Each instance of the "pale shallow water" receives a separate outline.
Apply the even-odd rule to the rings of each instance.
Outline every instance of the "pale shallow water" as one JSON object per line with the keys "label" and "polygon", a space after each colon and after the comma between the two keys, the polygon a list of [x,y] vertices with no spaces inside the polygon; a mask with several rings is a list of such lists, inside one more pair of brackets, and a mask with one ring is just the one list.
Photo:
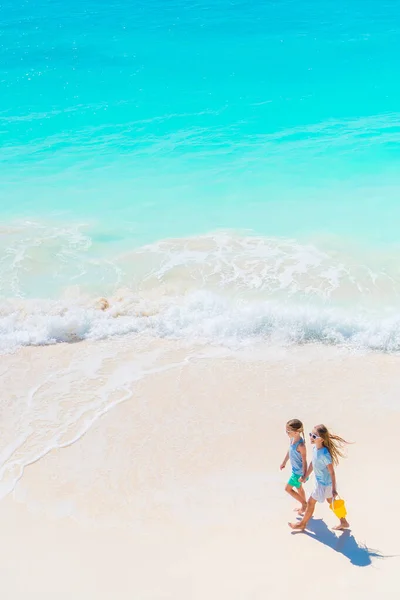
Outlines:
{"label": "pale shallow water", "polygon": [[[150,329],[154,335],[208,340],[217,343],[277,337],[296,343],[309,340],[353,345],[388,351],[398,351],[399,247],[399,121],[398,6],[393,2],[300,2],[243,2],[193,3],[125,2],[56,3],[43,0],[38,3],[4,3],[0,47],[1,54],[0,273],[0,349],[7,351],[26,345],[103,337]],[[111,310],[101,315],[92,311],[98,297],[110,299]],[[136,317],[137,311],[156,316],[144,320]]]}

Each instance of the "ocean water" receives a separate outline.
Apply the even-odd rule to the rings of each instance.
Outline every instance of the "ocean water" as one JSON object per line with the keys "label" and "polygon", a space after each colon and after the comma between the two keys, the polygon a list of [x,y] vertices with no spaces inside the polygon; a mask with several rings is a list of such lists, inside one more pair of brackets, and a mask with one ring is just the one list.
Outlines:
{"label": "ocean water", "polygon": [[6,1],[2,2],[0,38],[0,350],[9,351],[24,346],[107,338],[132,333],[237,346],[262,340],[285,344],[320,342],[393,352],[400,350],[400,253],[398,225],[400,218],[400,6],[395,0],[217,1],[57,1]]}

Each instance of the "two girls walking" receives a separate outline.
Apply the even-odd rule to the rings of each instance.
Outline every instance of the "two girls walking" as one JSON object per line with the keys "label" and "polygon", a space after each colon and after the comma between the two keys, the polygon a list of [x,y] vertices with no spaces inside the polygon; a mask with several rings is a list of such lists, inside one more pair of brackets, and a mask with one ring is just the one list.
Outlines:
{"label": "two girls walking", "polygon": [[[333,508],[333,501],[338,494],[335,469],[339,462],[339,458],[344,457],[343,448],[347,442],[342,438],[329,432],[323,424],[315,426],[309,435],[312,446],[312,461],[307,465],[307,456],[304,435],[304,428],[301,421],[294,419],[286,423],[286,431],[290,440],[289,449],[280,468],[284,469],[289,459],[292,470],[291,475],[284,489],[301,504],[298,511],[302,518],[298,523],[288,523],[293,530],[304,530],[313,514],[316,503],[327,501],[331,508]],[[303,485],[314,470],[315,482],[314,489],[307,502]],[[338,530],[348,529],[349,524],[343,516],[338,525],[333,529]]]}

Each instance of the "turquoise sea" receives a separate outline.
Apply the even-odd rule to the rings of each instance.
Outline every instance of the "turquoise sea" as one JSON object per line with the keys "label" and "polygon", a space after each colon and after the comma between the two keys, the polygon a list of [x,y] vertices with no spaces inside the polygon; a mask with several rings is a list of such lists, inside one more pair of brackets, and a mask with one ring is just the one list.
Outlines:
{"label": "turquoise sea", "polygon": [[316,341],[389,351],[400,351],[400,231],[400,4],[395,0],[216,0],[112,1],[2,0],[0,30],[0,348],[7,351],[23,345],[44,344],[146,331],[158,336],[201,339],[234,344],[269,338],[289,343]]}

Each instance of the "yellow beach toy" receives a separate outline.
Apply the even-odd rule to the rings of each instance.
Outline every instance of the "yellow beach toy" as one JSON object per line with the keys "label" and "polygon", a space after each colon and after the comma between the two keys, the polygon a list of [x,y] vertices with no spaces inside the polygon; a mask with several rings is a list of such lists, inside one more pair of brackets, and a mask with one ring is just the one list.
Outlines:
{"label": "yellow beach toy", "polygon": [[338,498],[337,499],[333,499],[332,503],[330,506],[331,509],[334,513],[339,519],[345,518],[347,514],[347,512],[344,499]]}

